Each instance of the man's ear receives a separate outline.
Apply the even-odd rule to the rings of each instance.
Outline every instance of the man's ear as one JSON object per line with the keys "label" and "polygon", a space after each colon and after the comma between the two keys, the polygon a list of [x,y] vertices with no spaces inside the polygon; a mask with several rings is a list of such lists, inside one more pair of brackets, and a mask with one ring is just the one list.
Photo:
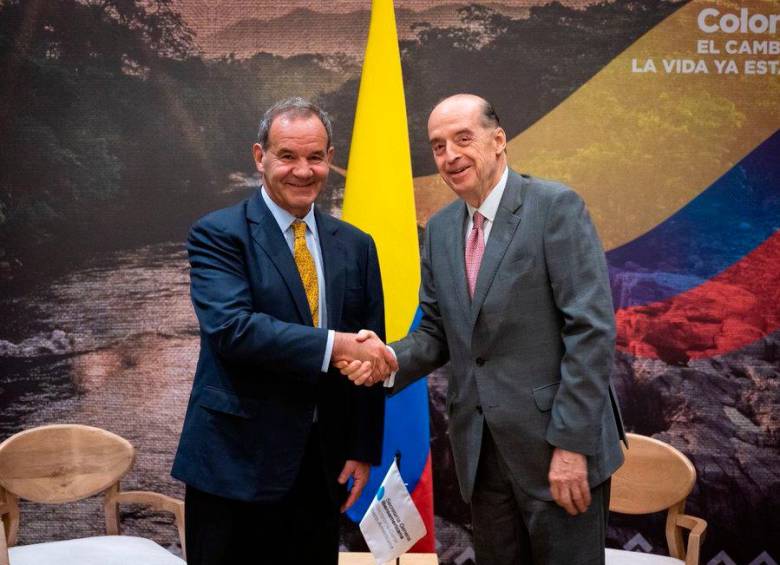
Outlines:
{"label": "man's ear", "polygon": [[262,146],[258,143],[255,143],[252,147],[253,156],[257,170],[261,173],[264,173],[263,169],[262,160],[264,153]]}
{"label": "man's ear", "polygon": [[327,160],[329,164],[332,162],[335,151],[334,147],[332,145],[328,150],[326,156],[327,154]]}
{"label": "man's ear", "polygon": [[507,140],[505,131],[502,127],[497,127],[494,136],[494,142],[496,145],[496,154],[500,154],[506,151]]}

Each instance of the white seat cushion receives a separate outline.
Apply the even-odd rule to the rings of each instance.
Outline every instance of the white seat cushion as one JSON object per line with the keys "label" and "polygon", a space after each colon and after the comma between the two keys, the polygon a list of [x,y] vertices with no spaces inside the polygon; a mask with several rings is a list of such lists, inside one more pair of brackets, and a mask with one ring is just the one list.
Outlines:
{"label": "white seat cushion", "polygon": [[99,536],[93,537],[20,546],[9,548],[10,565],[185,565],[185,561],[171,553],[149,539],[130,536]]}
{"label": "white seat cushion", "polygon": [[658,555],[632,551],[628,551],[606,548],[606,565],[682,565],[685,563],[678,559],[667,556]]}

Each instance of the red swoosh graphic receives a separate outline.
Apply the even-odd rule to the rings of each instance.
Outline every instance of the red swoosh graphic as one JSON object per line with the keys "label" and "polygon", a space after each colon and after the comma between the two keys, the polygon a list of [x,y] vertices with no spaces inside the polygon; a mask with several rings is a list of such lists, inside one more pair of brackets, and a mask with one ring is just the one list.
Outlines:
{"label": "red swoosh graphic", "polygon": [[776,231],[772,236],[741,260],[700,286],[666,300],[619,310],[616,314],[617,330],[617,349],[637,357],[661,359],[669,363],[684,363],[691,359],[706,358],[724,354],[754,342],[780,328],[780,232]]}

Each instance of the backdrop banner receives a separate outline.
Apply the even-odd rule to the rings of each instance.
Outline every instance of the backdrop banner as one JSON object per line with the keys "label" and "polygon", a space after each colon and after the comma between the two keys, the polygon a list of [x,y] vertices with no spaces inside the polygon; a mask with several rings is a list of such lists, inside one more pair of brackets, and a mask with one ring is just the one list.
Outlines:
{"label": "backdrop banner", "polygon": [[[426,133],[427,115],[440,98],[463,90],[491,99],[507,132],[509,161],[517,171],[566,182],[584,197],[606,249],[618,327],[617,355],[612,376],[628,430],[669,442],[691,458],[699,477],[686,511],[710,522],[701,560],[708,565],[773,564],[780,560],[780,277],[780,37],[780,8],[775,0],[712,1],[696,0],[492,0],[488,2],[395,0],[418,235],[434,212],[455,198],[436,173]],[[334,118],[335,163],[318,205],[340,216],[372,3],[362,0],[315,1],[177,0],[3,0],[0,11],[0,440],[32,426],[65,421],[99,426],[124,436],[138,449],[137,463],[122,487],[155,490],[182,498],[184,487],[169,476],[194,373],[199,337],[190,299],[184,243],[190,224],[205,212],[240,201],[259,186],[250,151],[262,112],[279,98],[300,94],[321,104]],[[446,431],[447,366],[427,377],[431,456],[419,458],[419,493],[433,485],[437,550],[444,565],[473,562],[469,510],[459,497]],[[23,503],[20,544],[101,533],[98,499],[57,508]],[[608,534],[609,546],[665,554],[664,515],[631,517],[612,514]],[[175,530],[163,520],[138,520],[140,509],[124,513],[124,532],[152,537],[176,552]],[[367,550],[356,523],[343,518],[342,547]]]}

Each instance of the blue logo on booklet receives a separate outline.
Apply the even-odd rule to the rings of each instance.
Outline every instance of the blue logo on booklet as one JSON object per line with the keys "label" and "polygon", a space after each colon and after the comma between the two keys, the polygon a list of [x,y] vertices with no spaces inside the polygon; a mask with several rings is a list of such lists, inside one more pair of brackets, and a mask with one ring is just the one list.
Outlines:
{"label": "blue logo on booklet", "polygon": [[384,497],[385,491],[385,490],[384,486],[380,486],[380,487],[377,492],[376,496],[376,500],[380,500]]}

